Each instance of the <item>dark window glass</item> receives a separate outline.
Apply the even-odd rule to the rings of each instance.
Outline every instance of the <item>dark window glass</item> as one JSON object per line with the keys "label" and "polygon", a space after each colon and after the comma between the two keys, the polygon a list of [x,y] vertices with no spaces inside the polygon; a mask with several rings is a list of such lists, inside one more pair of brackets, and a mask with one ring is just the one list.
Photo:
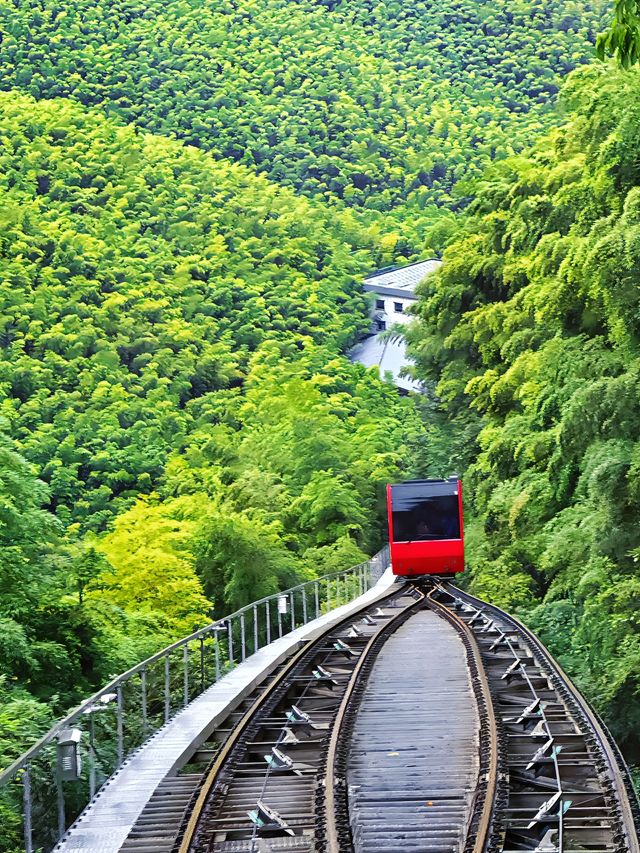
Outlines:
{"label": "dark window glass", "polygon": [[425,496],[406,497],[398,500],[394,494],[392,507],[393,535],[394,541],[419,541],[453,539],[460,539],[459,507],[457,495]]}
{"label": "dark window glass", "polygon": [[399,313],[403,313],[403,304],[399,302],[394,302],[394,308],[395,312]]}
{"label": "dark window glass", "polygon": [[379,299],[377,300],[376,301],[376,309],[384,309],[385,305],[385,304],[384,300]]}
{"label": "dark window glass", "polygon": [[378,319],[377,323],[377,327],[378,331],[382,331],[386,330],[386,322]]}

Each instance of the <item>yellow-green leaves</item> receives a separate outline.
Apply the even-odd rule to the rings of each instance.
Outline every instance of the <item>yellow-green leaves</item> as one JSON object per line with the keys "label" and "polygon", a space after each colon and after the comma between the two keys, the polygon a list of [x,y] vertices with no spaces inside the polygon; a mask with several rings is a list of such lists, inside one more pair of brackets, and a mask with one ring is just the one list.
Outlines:
{"label": "yellow-green leaves", "polygon": [[613,56],[621,67],[627,70],[637,63],[640,56],[640,11],[637,0],[615,0],[614,7],[614,18],[610,27],[599,35],[596,41],[596,52],[599,59],[604,60],[606,56]]}
{"label": "yellow-green leaves", "polygon": [[92,602],[103,599],[123,609],[125,613],[149,615],[158,620],[158,629],[177,637],[185,635],[206,623],[211,604],[203,594],[202,585],[194,570],[194,559],[188,547],[197,529],[197,517],[206,503],[191,497],[177,500],[167,505],[158,504],[153,498],[139,501],[129,510],[117,518],[110,533],[101,541],[100,548],[114,570],[104,572],[93,585],[95,591],[88,593]]}

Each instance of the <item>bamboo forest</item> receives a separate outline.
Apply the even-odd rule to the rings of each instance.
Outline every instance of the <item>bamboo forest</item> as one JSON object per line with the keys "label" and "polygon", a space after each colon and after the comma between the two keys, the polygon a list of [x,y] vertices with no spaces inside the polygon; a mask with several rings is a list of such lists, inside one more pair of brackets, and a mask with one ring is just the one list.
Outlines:
{"label": "bamboo forest", "polygon": [[[386,541],[385,484],[418,478],[461,476],[465,491],[466,565],[462,587],[514,613],[539,636],[609,726],[632,768],[640,766],[640,165],[640,7],[633,0],[365,0],[0,0],[0,758],[6,767],[67,711],[118,673],[212,620],[271,593],[366,560]],[[369,331],[372,302],[362,282],[374,272],[427,258],[443,262],[418,285],[409,323],[386,333],[404,336],[418,392],[400,393],[389,377],[348,357],[349,350]],[[15,850],[15,822],[0,800],[0,850]]]}

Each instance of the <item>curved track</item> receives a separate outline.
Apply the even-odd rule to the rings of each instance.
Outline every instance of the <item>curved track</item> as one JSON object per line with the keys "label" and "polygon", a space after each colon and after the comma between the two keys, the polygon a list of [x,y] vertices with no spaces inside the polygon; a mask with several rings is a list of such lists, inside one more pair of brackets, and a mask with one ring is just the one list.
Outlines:
{"label": "curved track", "polygon": [[274,851],[343,853],[412,850],[433,853],[517,853],[639,853],[636,801],[623,760],[603,725],[536,637],[510,615],[438,580],[397,586],[384,599],[363,609],[301,648],[247,707],[220,749],[195,795],[174,853],[268,853]]}
{"label": "curved track", "polygon": [[[361,658],[358,671],[344,697],[331,736],[327,764],[324,818],[327,825],[327,852],[381,850],[483,851],[489,839],[498,760],[497,733],[489,686],[482,669],[478,647],[467,624],[429,595],[425,600],[427,607],[452,625],[454,643],[446,643],[446,634],[434,624],[425,632],[424,621],[415,615],[406,624],[407,636],[389,641],[393,648],[390,668],[379,667],[371,656]],[[393,762],[385,762],[375,781],[385,792],[382,796],[369,792],[374,808],[356,808],[363,795],[347,796],[348,767],[367,755],[361,745],[357,755],[350,754],[350,743],[363,699],[369,691],[367,678],[391,680],[391,689],[382,693],[388,704],[385,715],[373,714],[368,729],[360,733],[360,740],[371,737],[373,762],[368,762],[366,774],[361,773],[352,781],[361,783],[381,763],[376,753],[384,721],[392,730],[381,734],[392,743],[407,737],[423,748],[419,753],[423,768],[392,768]],[[469,687],[469,699],[473,705],[474,720],[464,719],[457,729],[449,716],[457,703],[459,717],[466,717],[470,708],[457,683],[462,670]],[[461,755],[451,738],[452,732],[461,741],[468,741]],[[469,734],[480,735],[473,738],[475,755],[469,753]],[[402,750],[406,761],[415,760],[411,750]],[[442,659],[462,652],[463,660]],[[416,641],[422,639],[422,647],[416,648]]]}
{"label": "curved track", "polygon": [[639,838],[638,805],[627,769],[617,747],[599,719],[557,663],[532,632],[516,619],[500,609],[465,593],[448,583],[443,583],[433,592],[449,610],[454,610],[473,630],[481,649],[483,664],[491,686],[496,714],[503,733],[502,756],[504,773],[499,794],[502,802],[497,809],[501,849],[508,851],[532,850],[538,853],[571,853],[583,850],[622,853],[640,853]]}
{"label": "curved track", "polygon": [[419,604],[425,596],[413,587],[397,587],[383,601],[365,607],[316,640],[308,643],[297,653],[242,718],[220,752],[207,774],[178,848],[181,853],[224,853],[284,849],[292,851],[313,851],[321,841],[322,829],[316,818],[318,789],[322,781],[328,736],[342,699],[356,673],[359,663],[371,654],[375,639],[389,635]]}

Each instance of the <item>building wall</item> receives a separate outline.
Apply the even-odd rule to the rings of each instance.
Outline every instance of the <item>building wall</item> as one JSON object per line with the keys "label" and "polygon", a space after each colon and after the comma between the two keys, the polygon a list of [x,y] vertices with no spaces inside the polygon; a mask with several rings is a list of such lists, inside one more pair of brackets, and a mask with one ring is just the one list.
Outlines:
{"label": "building wall", "polygon": [[[416,302],[416,298],[402,298],[397,296],[381,295],[372,292],[373,299],[371,313],[373,322],[372,327],[373,332],[382,331],[378,327],[378,321],[384,322],[387,328],[396,323],[406,324],[412,319],[412,315],[408,313],[408,308]],[[402,305],[402,311],[396,310],[396,305]],[[383,308],[378,307],[379,303],[383,303]]]}

